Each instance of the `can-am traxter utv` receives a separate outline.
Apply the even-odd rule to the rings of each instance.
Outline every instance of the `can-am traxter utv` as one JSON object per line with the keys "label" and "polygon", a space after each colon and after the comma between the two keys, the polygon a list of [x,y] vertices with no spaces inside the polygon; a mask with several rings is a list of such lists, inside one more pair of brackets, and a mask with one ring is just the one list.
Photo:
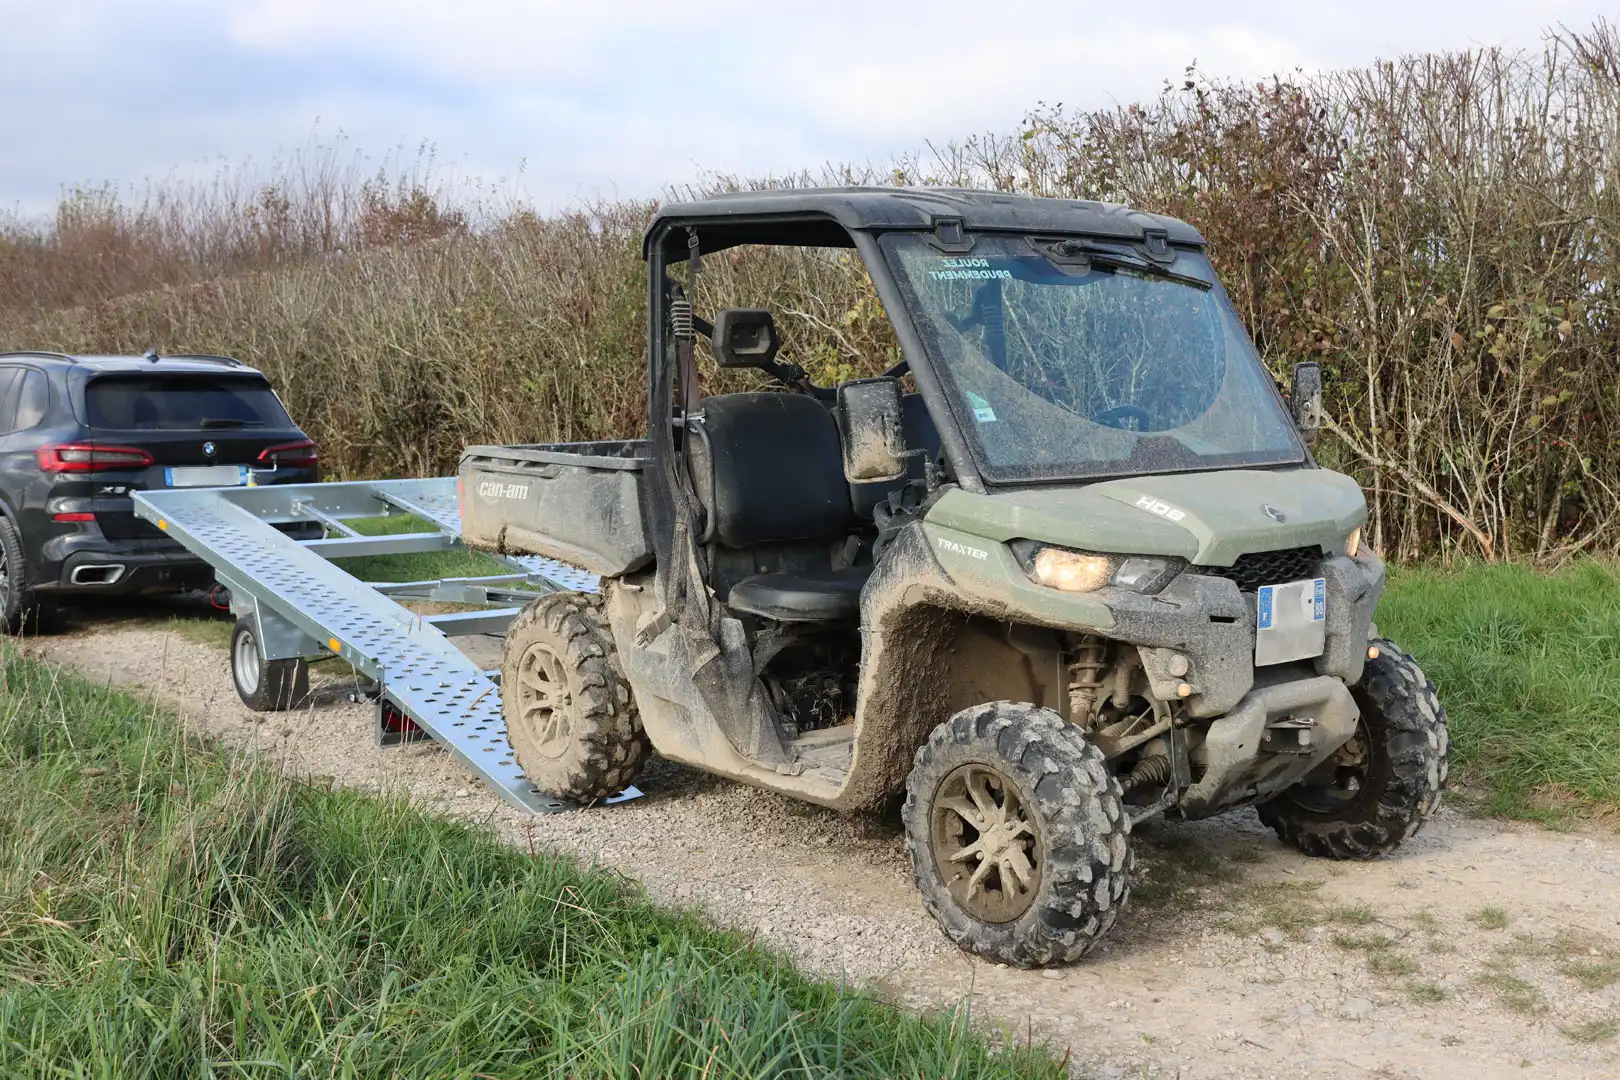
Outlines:
{"label": "can-am traxter utv", "polygon": [[[464,529],[470,541],[567,560],[602,575],[601,594],[561,593],[537,601],[510,626],[503,672],[504,707],[518,761],[541,790],[583,801],[608,796],[635,779],[649,752],[841,811],[871,806],[904,791],[904,828],[922,897],[952,941],[1016,966],[1060,963],[1082,956],[1111,926],[1130,892],[1132,824],[1154,815],[1194,819],[1251,804],[1283,840],[1314,856],[1363,859],[1389,851],[1413,835],[1438,805],[1448,763],[1445,715],[1418,665],[1371,629],[1385,568],[1361,537],[1366,503],[1353,480],[1317,466],[1307,446],[1319,423],[1321,380],[1316,364],[1298,364],[1286,402],[1258,357],[1191,226],[1116,206],[959,190],[859,188],[746,193],[663,207],[647,233],[650,419],[645,441],[469,449],[462,464]],[[890,320],[904,360],[883,375],[822,388],[782,358],[772,312],[732,308],[701,317],[701,257],[744,244],[855,249]],[[780,390],[702,396],[697,385],[699,339],[722,368],[759,368]]]}

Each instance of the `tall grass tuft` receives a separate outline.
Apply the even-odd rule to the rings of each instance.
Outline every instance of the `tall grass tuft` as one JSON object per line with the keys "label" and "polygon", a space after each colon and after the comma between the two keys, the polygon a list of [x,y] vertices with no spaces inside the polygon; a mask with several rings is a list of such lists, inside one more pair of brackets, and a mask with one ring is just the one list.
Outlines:
{"label": "tall grass tuft", "polygon": [[0,1076],[153,1078],[238,1076],[735,1077],[1059,1077],[1064,1070],[1039,1047],[993,1051],[960,1013],[916,1018],[841,988],[805,979],[783,960],[691,917],[650,906],[621,878],[558,857],[520,853],[482,830],[429,817],[406,803],[301,785],[217,746],[186,739],[173,720],[132,698],[7,654],[0,658],[0,935]]}

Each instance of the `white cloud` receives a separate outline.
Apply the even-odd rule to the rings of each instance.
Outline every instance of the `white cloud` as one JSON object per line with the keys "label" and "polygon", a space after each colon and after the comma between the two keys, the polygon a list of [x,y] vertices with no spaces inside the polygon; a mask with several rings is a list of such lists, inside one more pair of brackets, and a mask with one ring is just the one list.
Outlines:
{"label": "white cloud", "polygon": [[1548,24],[1588,25],[1602,10],[1590,0],[1436,0],[1427,4],[1381,0],[1342,6],[1265,0],[1220,6],[1186,0],[1146,0],[1126,6],[1043,0],[785,0],[659,0],[84,0],[48,5],[38,0],[0,0],[0,204],[43,205],[63,182],[135,179],[220,155],[265,159],[308,140],[316,120],[376,153],[427,138],[462,172],[514,176],[545,205],[584,201],[599,192],[641,196],[703,172],[784,173],[841,161],[883,161],[932,141],[1012,128],[1036,102],[1094,106],[1149,98],[1193,60],[1213,77],[1255,78],[1282,71],[1354,65],[1394,53],[1485,44],[1535,45]]}

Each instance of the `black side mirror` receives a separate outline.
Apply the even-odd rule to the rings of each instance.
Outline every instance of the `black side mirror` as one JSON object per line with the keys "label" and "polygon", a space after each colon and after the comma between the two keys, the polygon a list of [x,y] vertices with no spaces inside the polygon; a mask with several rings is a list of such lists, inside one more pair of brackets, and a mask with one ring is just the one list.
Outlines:
{"label": "black side mirror", "polygon": [[770,312],[762,309],[725,309],[717,312],[714,320],[711,342],[718,365],[723,368],[751,368],[770,369],[780,345],[780,341]]}
{"label": "black side mirror", "polygon": [[842,383],[837,390],[837,405],[841,435],[844,475],[849,482],[860,483],[894,480],[905,474],[907,456],[902,421],[902,401],[899,379],[891,377],[876,377]]}
{"label": "black side mirror", "polygon": [[1314,441],[1321,427],[1322,413],[1323,382],[1320,366],[1317,362],[1303,362],[1295,365],[1293,369],[1289,403],[1293,419],[1303,438],[1308,442]]}

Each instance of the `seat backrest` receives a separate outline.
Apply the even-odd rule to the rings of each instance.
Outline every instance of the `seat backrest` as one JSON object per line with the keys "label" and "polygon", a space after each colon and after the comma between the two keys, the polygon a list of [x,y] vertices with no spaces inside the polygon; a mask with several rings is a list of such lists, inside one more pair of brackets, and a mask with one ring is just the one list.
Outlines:
{"label": "seat backrest", "polygon": [[[908,450],[925,449],[929,460],[937,460],[941,452],[941,442],[936,428],[920,394],[912,393],[902,397],[902,428]],[[865,483],[855,483],[850,485],[853,510],[857,517],[868,520],[872,518],[875,507],[886,500],[889,493],[902,487],[911,480],[924,478],[923,458],[908,458],[906,474],[896,480]]]}
{"label": "seat backrest", "polygon": [[738,548],[785,541],[836,539],[849,531],[852,517],[849,486],[844,478],[837,423],[828,408],[808,395],[788,393],[743,393],[704,398],[701,436],[704,452],[692,455],[695,463],[707,458],[708,484],[697,478],[696,485],[710,517],[709,535],[725,547]]}

